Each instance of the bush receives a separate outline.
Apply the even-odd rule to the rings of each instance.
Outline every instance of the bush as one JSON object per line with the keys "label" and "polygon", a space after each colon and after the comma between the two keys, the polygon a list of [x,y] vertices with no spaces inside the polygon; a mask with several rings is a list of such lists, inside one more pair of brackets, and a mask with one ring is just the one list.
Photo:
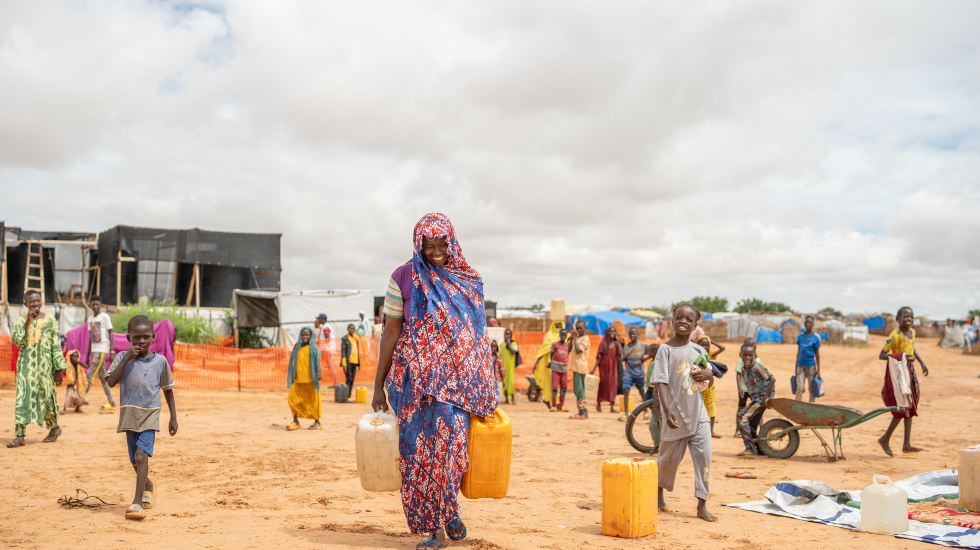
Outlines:
{"label": "bush", "polygon": [[980,316],[980,309],[973,309],[968,312],[968,317],[973,318],[979,316]]}
{"label": "bush", "polygon": [[843,317],[841,312],[831,307],[826,307],[822,309],[817,313],[835,316],[839,317]]}
{"label": "bush", "polygon": [[[716,296],[712,297],[708,296],[696,296],[689,301],[689,302],[702,312],[708,312],[712,313],[719,312],[727,312],[729,303],[727,299]],[[684,302],[679,302],[672,304],[671,309],[673,309],[678,304]]]}
{"label": "bush", "polygon": [[155,323],[165,318],[169,320],[174,326],[176,339],[181,342],[200,344],[211,344],[217,337],[214,327],[206,320],[194,317],[188,318],[184,312],[177,307],[176,302],[165,303],[161,301],[152,300],[145,304],[123,304],[127,308],[116,313],[113,319],[113,331],[122,334],[128,334],[128,323],[130,319],[138,315],[146,315]]}
{"label": "bush", "polygon": [[785,312],[792,313],[793,311],[788,305],[778,302],[766,302],[757,298],[740,300],[735,306],[734,311],[738,313],[780,313]]}

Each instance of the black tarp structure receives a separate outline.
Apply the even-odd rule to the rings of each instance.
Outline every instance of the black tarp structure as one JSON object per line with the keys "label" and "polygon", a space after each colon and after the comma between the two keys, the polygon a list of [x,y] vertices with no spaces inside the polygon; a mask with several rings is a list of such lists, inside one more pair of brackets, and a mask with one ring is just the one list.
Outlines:
{"label": "black tarp structure", "polygon": [[[118,288],[122,303],[135,303],[140,298],[140,277],[151,278],[153,298],[163,294],[171,297],[181,306],[228,307],[235,289],[280,291],[280,234],[215,232],[198,229],[178,230],[117,226],[99,235],[97,260],[93,263],[101,277],[101,285],[97,276],[90,279],[91,294],[100,294],[106,304],[121,305],[116,296]],[[160,292],[158,279],[161,274],[169,282],[167,292]],[[173,264],[173,270],[161,272],[161,264]]]}

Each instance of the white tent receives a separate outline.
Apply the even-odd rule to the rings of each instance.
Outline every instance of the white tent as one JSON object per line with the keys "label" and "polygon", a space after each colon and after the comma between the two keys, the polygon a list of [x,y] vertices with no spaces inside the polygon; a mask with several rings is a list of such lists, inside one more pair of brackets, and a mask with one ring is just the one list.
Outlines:
{"label": "white tent", "polygon": [[312,326],[318,314],[325,313],[334,337],[339,338],[345,334],[347,325],[352,323],[356,324],[360,321],[359,312],[365,311],[369,336],[373,328],[373,318],[371,314],[374,304],[373,292],[366,290],[326,290],[273,292],[259,291],[235,290],[233,297],[236,315],[236,330],[241,327],[280,327],[281,343],[290,344],[295,343],[303,326]]}

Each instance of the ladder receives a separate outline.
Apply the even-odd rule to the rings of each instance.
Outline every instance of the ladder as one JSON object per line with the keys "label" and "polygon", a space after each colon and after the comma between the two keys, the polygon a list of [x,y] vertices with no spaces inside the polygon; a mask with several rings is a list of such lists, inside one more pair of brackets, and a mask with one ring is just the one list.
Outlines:
{"label": "ladder", "polygon": [[[31,290],[39,291],[42,304],[45,304],[45,293],[44,289],[45,285],[44,277],[43,256],[43,248],[41,242],[28,242],[27,261],[25,272],[24,287],[24,295]],[[32,274],[32,270],[36,270],[36,275]]]}

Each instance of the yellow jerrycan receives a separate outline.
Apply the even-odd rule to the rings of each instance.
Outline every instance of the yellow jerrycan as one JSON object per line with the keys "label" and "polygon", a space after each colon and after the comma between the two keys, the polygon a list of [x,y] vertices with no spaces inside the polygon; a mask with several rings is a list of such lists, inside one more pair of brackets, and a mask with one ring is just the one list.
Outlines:
{"label": "yellow jerrycan", "polygon": [[635,403],[632,394],[628,396],[624,395],[620,395],[620,402],[621,410],[624,414],[628,414],[634,409]]}
{"label": "yellow jerrycan", "polygon": [[463,475],[460,489],[464,497],[471,499],[489,498],[498,499],[505,497],[509,488],[512,441],[512,424],[506,413],[498,408],[493,416],[483,417],[470,414],[470,420],[468,446],[469,469]]}
{"label": "yellow jerrycan", "polygon": [[355,403],[360,403],[362,404],[367,402],[367,389],[364,387],[357,387],[355,390]]}
{"label": "yellow jerrycan", "polygon": [[619,458],[604,461],[602,469],[602,513],[601,530],[604,535],[626,538],[638,538],[656,533],[658,518],[658,471],[656,461],[642,458]]}

